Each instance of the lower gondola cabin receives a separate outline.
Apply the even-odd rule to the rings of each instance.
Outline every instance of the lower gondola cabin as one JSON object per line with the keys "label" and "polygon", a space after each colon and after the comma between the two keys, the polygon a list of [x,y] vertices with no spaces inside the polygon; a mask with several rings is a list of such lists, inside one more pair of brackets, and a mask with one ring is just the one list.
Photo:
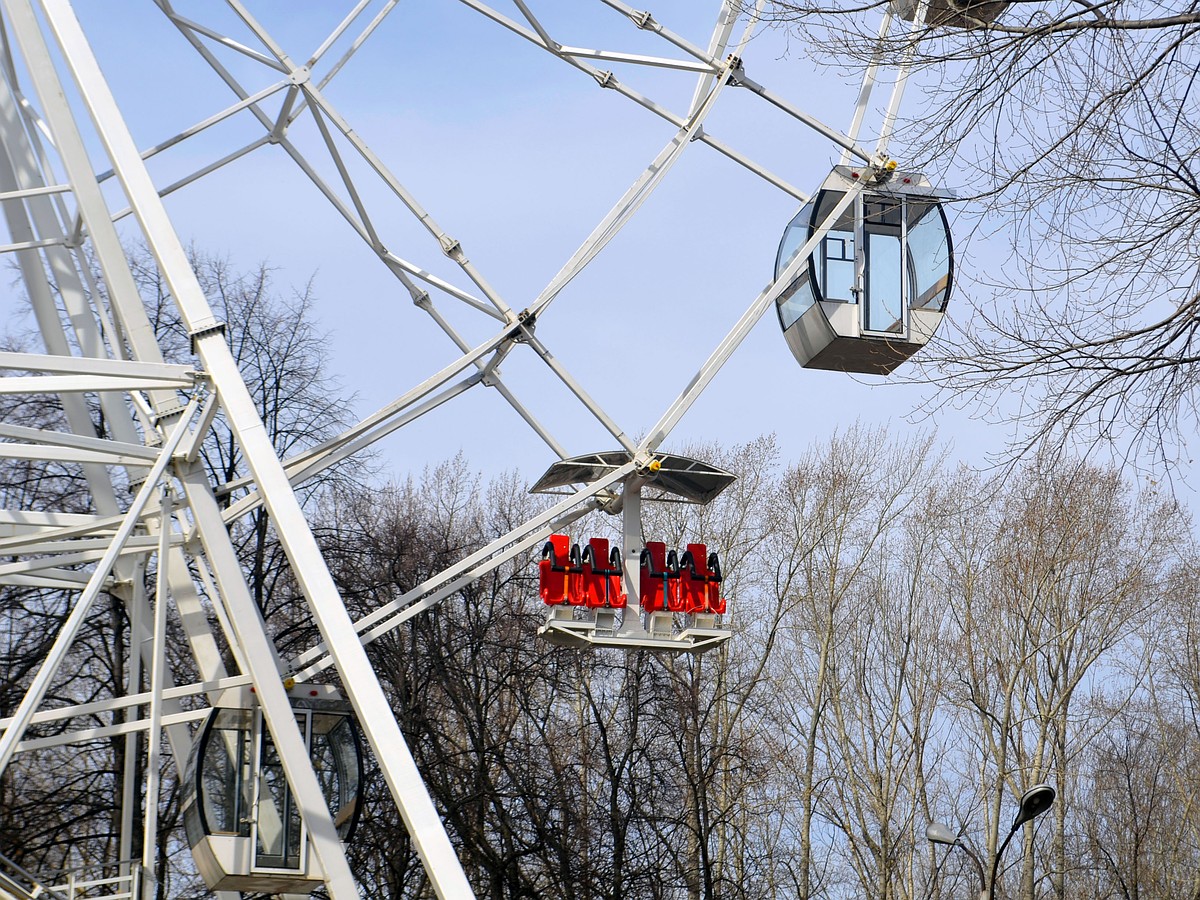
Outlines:
{"label": "lower gondola cabin", "polygon": [[[198,733],[186,770],[183,803],[185,829],[197,870],[211,890],[278,894],[289,893],[308,894],[325,883],[263,716],[249,689],[225,692],[221,705],[212,708]],[[331,687],[320,685],[297,685],[290,692],[293,710],[340,837],[349,839],[360,812],[363,776],[361,747],[349,705]]]}

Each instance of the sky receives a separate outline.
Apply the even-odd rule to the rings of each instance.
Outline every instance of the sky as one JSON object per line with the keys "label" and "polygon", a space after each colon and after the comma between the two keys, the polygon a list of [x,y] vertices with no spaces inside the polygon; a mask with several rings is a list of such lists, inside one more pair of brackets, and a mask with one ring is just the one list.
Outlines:
{"label": "sky", "polygon": [[[528,304],[672,136],[675,128],[457,1],[416,0],[400,3],[325,90],[336,108],[515,310]],[[628,435],[639,436],[654,424],[769,280],[780,235],[800,202],[698,141],[690,145],[637,215],[538,321],[537,336]],[[319,328],[328,334],[332,370],[362,416],[382,406],[459,356],[456,348],[278,146],[267,146],[168,196],[167,208],[183,241],[247,270],[267,261],[282,293],[312,282]],[[935,428],[957,458],[981,464],[1010,437],[1004,426],[985,422],[921,384],[803,369],[794,362],[770,310],[676,429],[664,450],[712,441],[732,445],[774,432],[786,459],[856,422],[889,425],[895,432]],[[139,147],[150,148],[236,100],[161,13],[139,0],[77,0],[76,9]],[[398,477],[459,453],[487,475],[514,468],[535,479],[556,457],[494,391],[480,386],[382,442],[379,459]],[[704,129],[806,192],[814,190],[838,160],[839,148],[743,89],[725,90]],[[848,127],[859,86],[830,59],[817,67],[785,29],[761,28],[742,52],[746,74],[839,130]],[[519,346],[500,369],[506,382],[573,456],[617,446],[533,353]],[[596,0],[529,3],[562,44],[682,58],[681,53]],[[348,159],[385,247],[465,289],[478,293],[415,219],[356,159]],[[306,60],[350,4],[269,2],[250,7],[293,59]],[[161,187],[262,135],[262,128],[244,113],[150,160],[150,173]],[[696,81],[691,73],[612,64],[619,79],[677,113],[685,112]],[[707,45],[719,4],[706,0],[669,0],[650,7],[657,21],[701,47]],[[436,291],[436,305],[472,345],[492,336],[497,322]],[[174,4],[179,13],[258,47],[228,11],[202,0]],[[218,55],[252,92],[279,80],[276,73],[223,47]],[[327,179],[337,178],[307,115],[289,133]],[[958,253],[960,272],[997,255],[981,236]],[[931,418],[913,412],[932,398],[941,408]],[[495,0],[500,13],[520,18],[511,0]],[[934,182],[954,189],[939,173],[927,173]]]}

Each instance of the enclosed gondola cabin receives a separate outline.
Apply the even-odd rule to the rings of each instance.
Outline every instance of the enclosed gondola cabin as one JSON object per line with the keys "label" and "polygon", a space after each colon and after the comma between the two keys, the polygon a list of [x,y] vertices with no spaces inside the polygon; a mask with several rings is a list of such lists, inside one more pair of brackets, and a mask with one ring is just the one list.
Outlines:
{"label": "enclosed gondola cabin", "polygon": [[777,310],[787,343],[796,359],[805,367],[868,374],[888,374],[928,342],[941,321],[951,292],[953,272],[951,237],[939,194],[921,174],[895,172],[887,182],[864,189],[834,221],[827,223],[831,212],[860,179],[871,178],[871,171],[839,166],[826,180],[813,199],[800,210],[785,230],[776,258],[775,274],[778,279],[804,244],[829,226],[778,301]]}
{"label": "enclosed gondola cabin", "polygon": [[[224,694],[221,704],[211,710],[194,743],[185,776],[183,806],[185,829],[198,873],[212,890],[266,893],[309,893],[325,883],[263,716],[248,688]],[[346,841],[354,829],[361,804],[362,754],[349,705],[331,687],[320,685],[298,685],[289,692],[296,719],[340,837]]]}
{"label": "enclosed gondola cabin", "polygon": [[[931,27],[945,27],[967,29],[983,28],[995,22],[1007,8],[1009,4],[1008,0],[928,0],[924,13],[924,23]],[[892,0],[890,7],[894,14],[909,22],[914,22],[920,6],[916,0]]]}

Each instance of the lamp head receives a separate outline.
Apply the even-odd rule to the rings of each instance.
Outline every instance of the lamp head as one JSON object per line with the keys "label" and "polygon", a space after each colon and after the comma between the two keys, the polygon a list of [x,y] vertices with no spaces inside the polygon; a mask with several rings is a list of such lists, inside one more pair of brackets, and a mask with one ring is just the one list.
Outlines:
{"label": "lamp head", "polygon": [[1035,785],[1026,790],[1020,800],[1019,808],[1012,827],[1014,831],[1022,825],[1049,810],[1053,803],[1056,796],[1056,791],[1052,786],[1043,783]]}
{"label": "lamp head", "polygon": [[931,842],[940,844],[953,845],[957,843],[958,839],[957,835],[948,827],[943,824],[934,822],[928,824],[925,832],[927,839]]}

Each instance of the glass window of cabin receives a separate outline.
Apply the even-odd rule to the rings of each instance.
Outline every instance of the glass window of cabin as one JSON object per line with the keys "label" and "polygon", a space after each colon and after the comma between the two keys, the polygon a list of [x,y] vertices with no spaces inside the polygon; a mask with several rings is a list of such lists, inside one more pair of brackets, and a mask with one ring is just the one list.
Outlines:
{"label": "glass window of cabin", "polygon": [[345,715],[313,713],[311,753],[314,768],[340,837],[346,839],[354,822],[358,802],[360,775],[359,756],[352,718]]}
{"label": "glass window of cabin", "polygon": [[[264,723],[262,734],[256,828],[257,835],[255,861],[256,867],[276,869],[299,869],[301,865],[302,836],[300,814],[287,782],[282,763],[271,737]],[[297,720],[302,734],[306,734],[307,716],[298,713]]]}
{"label": "glass window of cabin", "polygon": [[951,278],[950,243],[948,227],[941,207],[938,203],[909,200],[908,221],[909,277],[912,288],[911,307],[938,310],[944,309],[948,298]]}
{"label": "glass window of cabin", "polygon": [[[839,216],[813,253],[813,277],[820,299],[829,301],[856,302],[855,288],[855,260],[854,207],[853,203]],[[843,192],[823,190],[818,196],[810,227],[815,231],[824,223],[835,206],[844,196]]]}
{"label": "glass window of cabin", "polygon": [[864,293],[863,330],[879,333],[904,334],[906,327],[905,316],[904,263],[902,251],[904,203],[902,199],[867,197],[864,201]]}
{"label": "glass window of cabin", "polygon": [[[811,283],[808,265],[802,265],[794,280],[786,287],[777,300],[777,309],[783,329],[787,330],[810,308],[815,299]],[[774,273],[778,279],[808,238],[812,208],[809,202],[793,218],[785,230],[777,254]]]}
{"label": "glass window of cabin", "polygon": [[201,762],[199,790],[206,825],[210,834],[234,834],[245,837],[249,835],[249,811],[253,786],[251,750],[251,714],[249,710],[217,709],[212,727],[208,732]]}
{"label": "glass window of cabin", "polygon": [[804,205],[788,224],[781,239],[775,263],[775,278],[780,275],[807,239],[812,207],[811,202]]}
{"label": "glass window of cabin", "polygon": [[815,299],[812,290],[808,271],[806,266],[800,276],[796,278],[780,296],[777,302],[778,312],[783,330],[789,329],[812,305]]}

